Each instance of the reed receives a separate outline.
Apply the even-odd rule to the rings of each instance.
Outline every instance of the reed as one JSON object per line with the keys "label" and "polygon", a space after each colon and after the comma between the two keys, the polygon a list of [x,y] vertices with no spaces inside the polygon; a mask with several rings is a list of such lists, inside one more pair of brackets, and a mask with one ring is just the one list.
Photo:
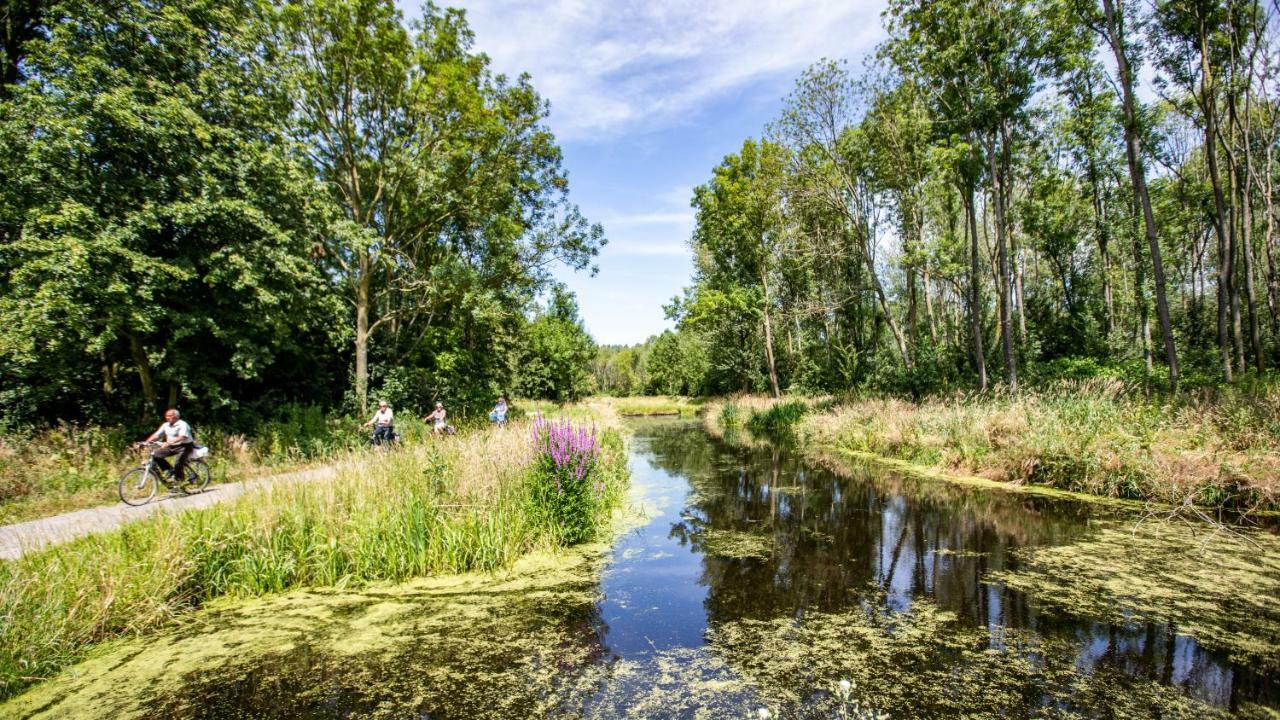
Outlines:
{"label": "reed", "polygon": [[[490,428],[463,435],[441,438],[386,455],[367,455],[347,460],[331,480],[276,483],[221,506],[134,523],[113,532],[90,536],[0,565],[0,696],[8,696],[81,658],[90,647],[114,637],[148,632],[171,622],[212,598],[256,596],[302,586],[347,586],[379,581],[401,581],[417,576],[501,568],[531,550],[557,547],[564,538],[548,526],[531,492],[540,466],[527,424],[514,423],[505,429]],[[602,527],[616,505],[627,479],[625,453],[619,430],[607,417],[599,417],[597,452],[585,479],[601,489],[589,520]]]}
{"label": "reed", "polygon": [[951,395],[916,402],[886,398],[853,399],[801,421],[799,433],[812,443],[897,458],[941,470],[980,475],[997,481],[1038,485],[1110,497],[1240,508],[1276,508],[1280,503],[1280,426],[1275,419],[1280,408],[1280,391],[1273,387],[1246,393],[1237,391],[1193,394],[1178,398],[1148,397],[1127,384],[1112,380],[1062,382],[1046,389],[1014,395],[1000,393]]}

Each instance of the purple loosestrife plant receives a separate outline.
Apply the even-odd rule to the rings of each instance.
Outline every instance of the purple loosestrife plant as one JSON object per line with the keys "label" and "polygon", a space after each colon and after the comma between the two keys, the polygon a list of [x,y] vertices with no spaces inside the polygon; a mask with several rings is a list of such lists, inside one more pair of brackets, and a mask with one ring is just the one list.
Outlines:
{"label": "purple loosestrife plant", "polygon": [[601,483],[593,481],[592,474],[600,454],[600,448],[595,427],[575,426],[567,419],[549,420],[538,417],[532,425],[531,437],[536,457],[533,470],[531,499],[533,514],[552,531],[561,542],[571,544],[591,539],[594,535],[597,523],[597,509],[603,500]]}

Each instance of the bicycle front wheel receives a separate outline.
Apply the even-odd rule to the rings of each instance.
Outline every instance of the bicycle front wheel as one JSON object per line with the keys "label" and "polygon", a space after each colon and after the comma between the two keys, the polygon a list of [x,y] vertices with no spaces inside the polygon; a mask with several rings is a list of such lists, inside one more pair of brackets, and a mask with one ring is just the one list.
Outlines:
{"label": "bicycle front wheel", "polygon": [[139,467],[126,472],[118,484],[118,493],[123,502],[132,506],[144,505],[152,500],[156,494],[159,481],[154,472],[149,472],[147,467]]}
{"label": "bicycle front wheel", "polygon": [[210,482],[211,476],[210,468],[204,460],[193,460],[188,462],[184,472],[186,477],[181,489],[186,493],[192,494],[201,492],[206,489]]}

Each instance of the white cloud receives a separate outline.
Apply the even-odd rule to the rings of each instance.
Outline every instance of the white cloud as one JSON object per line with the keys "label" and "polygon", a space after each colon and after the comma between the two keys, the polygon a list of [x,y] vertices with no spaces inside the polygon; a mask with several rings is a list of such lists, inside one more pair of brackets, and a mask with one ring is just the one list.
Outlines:
{"label": "white cloud", "polygon": [[[710,102],[773,77],[788,84],[797,71],[823,57],[855,57],[869,50],[883,35],[879,18],[880,3],[810,0],[629,0],[614,3],[593,0],[460,0],[476,33],[478,49],[491,55],[495,70],[511,74],[528,71],[540,93],[552,102],[551,126],[562,140],[609,140],[623,133],[655,129],[689,121]],[[412,0],[401,0],[401,5],[413,15]]]}

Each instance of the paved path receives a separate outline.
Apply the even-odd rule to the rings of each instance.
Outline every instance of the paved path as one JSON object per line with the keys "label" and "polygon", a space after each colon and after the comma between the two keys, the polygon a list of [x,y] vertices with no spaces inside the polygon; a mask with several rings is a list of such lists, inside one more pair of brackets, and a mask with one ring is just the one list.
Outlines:
{"label": "paved path", "polygon": [[275,482],[294,480],[311,480],[331,477],[336,473],[333,466],[283,474],[249,481],[211,485],[205,492],[189,496],[177,495],[157,496],[156,500],[142,506],[127,506],[122,503],[80,510],[36,520],[0,526],[0,560],[12,560],[20,557],[26,552],[61,543],[93,533],[106,531],[160,513],[179,513],[228,501],[243,494],[249,489],[264,488]]}

